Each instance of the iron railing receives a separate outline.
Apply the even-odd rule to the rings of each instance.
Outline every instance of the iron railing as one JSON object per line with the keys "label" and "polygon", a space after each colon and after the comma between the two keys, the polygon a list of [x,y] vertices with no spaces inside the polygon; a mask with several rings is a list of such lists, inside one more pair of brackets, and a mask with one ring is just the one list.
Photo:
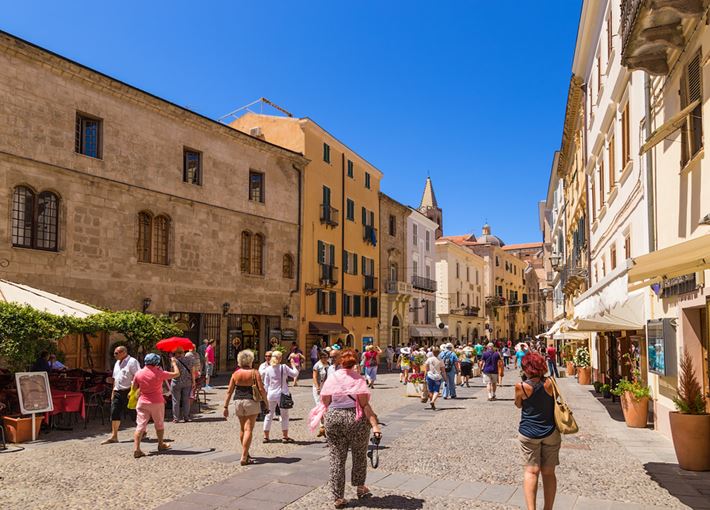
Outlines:
{"label": "iron railing", "polygon": [[320,263],[320,283],[324,285],[333,285],[337,284],[338,280],[338,268],[333,265]]}
{"label": "iron railing", "polygon": [[418,276],[412,276],[412,283],[413,287],[419,289],[432,292],[435,292],[437,288],[437,284],[436,281],[429,278]]}
{"label": "iron railing", "polygon": [[339,223],[339,210],[333,207],[328,204],[322,204],[320,208],[320,219],[321,223],[331,226],[337,226]]}

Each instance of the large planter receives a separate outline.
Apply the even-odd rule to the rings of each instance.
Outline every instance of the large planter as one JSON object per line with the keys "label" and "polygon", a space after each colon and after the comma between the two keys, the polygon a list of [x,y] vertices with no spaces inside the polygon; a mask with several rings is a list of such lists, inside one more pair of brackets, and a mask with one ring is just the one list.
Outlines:
{"label": "large planter", "polygon": [[423,390],[423,386],[421,383],[417,383],[407,382],[406,389],[406,397],[417,397],[421,398]]}
{"label": "large planter", "polygon": [[569,378],[570,377],[574,376],[576,373],[576,368],[573,362],[567,360],[566,365],[566,374]]}
{"label": "large planter", "polygon": [[646,428],[648,421],[648,409],[649,397],[642,397],[637,400],[630,392],[626,391],[621,396],[621,405],[626,424],[629,428]]}
{"label": "large planter", "polygon": [[684,414],[672,411],[669,416],[673,442],[679,465],[682,469],[692,471],[710,471],[710,414],[699,415]]}
{"label": "large planter", "polygon": [[591,385],[591,367],[577,367],[578,383],[582,385]]}
{"label": "large planter", "polygon": [[[32,440],[32,423],[30,417],[17,417],[3,416],[3,422],[7,437],[7,442],[12,443],[20,443],[30,441]],[[36,415],[35,417],[36,435],[39,436],[40,427],[43,419],[43,415]]]}

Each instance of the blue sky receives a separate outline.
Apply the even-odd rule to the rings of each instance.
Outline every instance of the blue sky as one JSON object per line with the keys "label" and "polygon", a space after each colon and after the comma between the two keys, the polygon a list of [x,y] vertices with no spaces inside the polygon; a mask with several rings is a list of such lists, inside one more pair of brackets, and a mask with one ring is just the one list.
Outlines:
{"label": "blue sky", "polygon": [[581,0],[457,1],[327,1],[133,2],[41,2],[25,0],[5,3],[0,21],[1,29],[215,119],[264,95],[298,116],[309,116],[384,172],[382,190],[405,204],[418,205],[427,172],[431,175],[444,218],[445,234],[477,233],[486,219],[507,244],[540,240],[536,203],[545,196],[553,152],[559,147]]}

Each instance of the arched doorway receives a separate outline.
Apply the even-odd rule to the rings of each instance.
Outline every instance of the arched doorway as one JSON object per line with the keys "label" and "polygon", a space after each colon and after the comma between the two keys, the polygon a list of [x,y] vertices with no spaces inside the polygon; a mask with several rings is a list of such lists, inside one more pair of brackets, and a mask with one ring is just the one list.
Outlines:
{"label": "arched doorway", "polygon": [[348,334],[346,337],[345,343],[345,347],[350,348],[354,347],[353,346],[354,341],[354,337],[352,334]]}
{"label": "arched doorway", "polygon": [[477,328],[474,328],[473,331],[473,340],[477,340],[479,337]]}
{"label": "arched doorway", "polygon": [[401,334],[401,322],[398,316],[399,315],[395,315],[392,320],[391,331],[391,344],[395,347],[400,344]]}

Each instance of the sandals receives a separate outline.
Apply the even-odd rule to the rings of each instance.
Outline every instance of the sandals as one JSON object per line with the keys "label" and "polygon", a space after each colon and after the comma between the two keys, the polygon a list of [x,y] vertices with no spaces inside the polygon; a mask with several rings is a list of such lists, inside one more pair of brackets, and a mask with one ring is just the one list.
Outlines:
{"label": "sandals", "polygon": [[101,445],[104,445],[117,443],[119,442],[118,439],[109,438],[101,442]]}
{"label": "sandals", "polygon": [[140,450],[136,450],[133,454],[134,458],[136,459],[147,456],[146,455],[146,454]]}
{"label": "sandals", "polygon": [[158,445],[158,450],[159,452],[163,452],[169,450],[170,450],[171,446],[167,444],[163,443]]}
{"label": "sandals", "polygon": [[336,509],[341,509],[346,507],[348,503],[347,500],[343,499],[337,499],[336,501],[335,499],[334,505]]}
{"label": "sandals", "polygon": [[357,488],[357,498],[359,499],[363,499],[371,497],[372,495],[371,491],[367,487],[363,486],[362,488]]}
{"label": "sandals", "polygon": [[255,460],[249,455],[247,455],[247,459],[245,460],[240,460],[240,465],[243,466],[244,466],[256,463],[255,462]]}
{"label": "sandals", "polygon": [[265,444],[270,443],[271,440],[268,438],[263,438],[262,443]]}
{"label": "sandals", "polygon": [[283,438],[282,441],[283,444],[291,443],[295,443],[295,440],[289,437],[285,437],[287,438]]}

